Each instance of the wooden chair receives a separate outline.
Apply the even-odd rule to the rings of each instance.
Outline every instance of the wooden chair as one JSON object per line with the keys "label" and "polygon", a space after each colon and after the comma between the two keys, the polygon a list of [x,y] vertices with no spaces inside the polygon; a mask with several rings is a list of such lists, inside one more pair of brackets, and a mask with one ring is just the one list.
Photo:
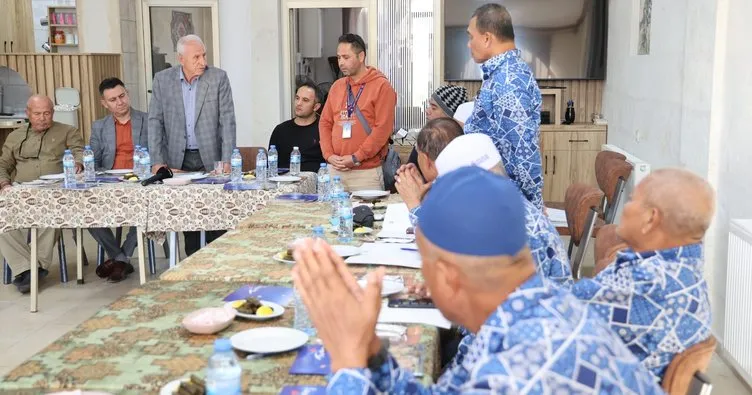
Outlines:
{"label": "wooden chair", "polygon": [[696,377],[698,372],[704,372],[708,367],[717,343],[715,337],[711,335],[708,339],[689,348],[683,352],[675,356],[669,365],[665,373],[661,384],[663,389],[670,395],[681,395],[690,394],[690,387],[699,392],[691,392],[693,394],[700,394],[707,390],[705,384],[709,385],[709,380],[701,374],[697,380]]}
{"label": "wooden chair", "polygon": [[256,164],[256,158],[258,154],[259,149],[266,151],[266,147],[238,147],[243,160],[243,164],[242,168],[243,172],[255,170]]}
{"label": "wooden chair", "polygon": [[[600,212],[599,205],[604,195],[602,191],[592,186],[582,183],[577,183],[569,186],[566,191],[564,205],[570,237],[568,252],[572,266],[573,277],[576,279],[580,278],[580,267],[589,243],[590,238],[597,232],[598,217]],[[578,246],[572,257],[573,246]]]}
{"label": "wooden chair", "polygon": [[594,244],[594,252],[595,268],[593,274],[594,276],[611,264],[615,259],[617,252],[627,248],[627,244],[619,238],[616,232],[617,225],[609,224],[599,228]]}
{"label": "wooden chair", "polygon": [[[597,155],[595,170],[597,182],[600,188],[604,193],[604,197],[601,204],[602,213],[602,217],[606,224],[610,224],[614,221],[618,204],[623,193],[625,184],[633,169],[632,165],[623,159],[623,155],[608,151],[602,151]],[[612,155],[613,153],[622,157],[622,158]]]}

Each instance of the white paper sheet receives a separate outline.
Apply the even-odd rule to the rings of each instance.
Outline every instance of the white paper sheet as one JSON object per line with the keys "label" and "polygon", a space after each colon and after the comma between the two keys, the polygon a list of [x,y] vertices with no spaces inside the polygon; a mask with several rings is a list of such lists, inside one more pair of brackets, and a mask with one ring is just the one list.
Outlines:
{"label": "white paper sheet", "polygon": [[421,268],[421,261],[419,253],[417,251],[417,247],[414,243],[404,244],[364,243],[360,248],[361,254],[347,258],[344,263],[351,264],[356,264],[375,265],[404,267],[417,269]]}
{"label": "white paper sheet", "polygon": [[451,328],[451,322],[444,317],[438,309],[418,308],[389,308],[386,300],[382,306],[377,322],[382,323],[420,324],[428,325],[446,329]]}
{"label": "white paper sheet", "polygon": [[407,229],[411,227],[412,225],[409,218],[409,211],[405,203],[401,203],[397,204],[388,204],[382,227],[382,229],[377,236],[379,238],[393,238],[414,239],[414,234],[407,234]]}
{"label": "white paper sheet", "polygon": [[546,210],[548,218],[552,222],[554,226],[562,226],[567,227],[567,219],[565,211],[560,209],[548,208],[547,206]]}

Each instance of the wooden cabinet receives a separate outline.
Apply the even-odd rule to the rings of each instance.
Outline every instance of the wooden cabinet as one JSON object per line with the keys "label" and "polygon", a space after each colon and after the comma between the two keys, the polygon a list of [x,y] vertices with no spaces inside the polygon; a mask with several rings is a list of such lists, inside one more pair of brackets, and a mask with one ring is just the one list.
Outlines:
{"label": "wooden cabinet", "polygon": [[562,202],[567,188],[573,183],[580,182],[597,186],[595,175],[594,165],[596,156],[606,142],[607,132],[606,126],[600,126],[588,124],[576,125],[541,125],[541,151],[544,182],[543,196],[545,201]]}
{"label": "wooden cabinet", "polygon": [[34,43],[33,20],[30,0],[0,0],[0,50],[5,53],[25,53],[34,51]]}

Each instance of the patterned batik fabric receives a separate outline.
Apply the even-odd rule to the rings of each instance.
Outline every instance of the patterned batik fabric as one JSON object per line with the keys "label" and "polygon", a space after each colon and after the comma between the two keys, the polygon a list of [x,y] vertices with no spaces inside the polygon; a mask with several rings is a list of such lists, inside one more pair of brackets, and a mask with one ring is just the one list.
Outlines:
{"label": "patterned batik fabric", "polygon": [[607,393],[612,394],[663,394],[651,375],[601,319],[588,316],[586,307],[565,289],[547,286],[538,275],[534,275],[512,294],[489,317],[476,335],[467,336],[462,340],[455,358],[436,384],[426,388],[413,378],[411,371],[401,369],[392,357],[377,370],[361,369],[341,369],[334,374],[328,384],[328,392],[334,394],[374,394],[379,393],[424,394],[476,393],[575,394]]}
{"label": "patterned batik fabric", "polygon": [[514,49],[492,58],[482,65],[483,81],[481,89],[477,96],[472,114],[464,126],[465,133],[485,133],[491,137],[500,153],[507,173],[518,186],[526,198],[541,210],[543,205],[542,193],[543,185],[539,139],[540,116],[542,101],[541,94],[532,71],[522,58],[520,50]]}
{"label": "patterned batik fabric", "polygon": [[[528,237],[528,243],[539,275],[547,282],[567,289],[571,289],[573,282],[571,267],[566,250],[555,227],[544,213],[531,203],[525,200],[526,218],[526,230]],[[409,211],[410,220],[413,226],[417,227],[421,205]]]}
{"label": "patterned batik fabric", "polygon": [[701,243],[670,249],[637,253],[630,249],[618,253],[616,260],[592,279],[584,279],[576,283],[573,288],[574,295],[588,304],[591,312],[605,319],[628,347],[659,380],[674,356],[695,344],[704,341],[711,335],[710,328],[712,321],[707,285],[703,277],[703,249]]}

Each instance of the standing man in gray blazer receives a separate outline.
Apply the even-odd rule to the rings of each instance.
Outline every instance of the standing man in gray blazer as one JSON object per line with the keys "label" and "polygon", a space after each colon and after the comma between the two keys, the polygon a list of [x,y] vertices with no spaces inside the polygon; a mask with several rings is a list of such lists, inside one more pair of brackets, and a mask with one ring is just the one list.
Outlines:
{"label": "standing man in gray blazer", "polygon": [[[159,72],[154,76],[151,101],[149,107],[149,149],[153,165],[152,172],[156,172],[160,167],[168,166],[175,171],[205,171],[213,168],[215,161],[224,161],[225,172],[230,173],[230,157],[236,143],[236,128],[233,99],[229,80],[225,71],[207,65],[205,44],[197,35],[188,35],[178,39],[177,48],[179,65]],[[185,240],[185,252],[188,257],[200,248],[200,232],[184,232]],[[208,231],[206,235],[207,244],[218,237],[225,231]]]}
{"label": "standing man in gray blazer", "polygon": [[[120,78],[107,78],[100,83],[99,88],[101,104],[111,113],[104,118],[97,120],[93,123],[90,145],[94,153],[96,170],[133,169],[133,155],[136,144],[146,148],[148,141],[148,117],[146,113],[131,108],[128,92]],[[135,270],[129,261],[137,245],[136,227],[131,227],[122,245],[117,241],[110,228],[92,228],[88,230],[98,243],[103,246],[110,258],[96,268],[96,274],[101,278],[106,278],[112,282],[120,282]]]}

